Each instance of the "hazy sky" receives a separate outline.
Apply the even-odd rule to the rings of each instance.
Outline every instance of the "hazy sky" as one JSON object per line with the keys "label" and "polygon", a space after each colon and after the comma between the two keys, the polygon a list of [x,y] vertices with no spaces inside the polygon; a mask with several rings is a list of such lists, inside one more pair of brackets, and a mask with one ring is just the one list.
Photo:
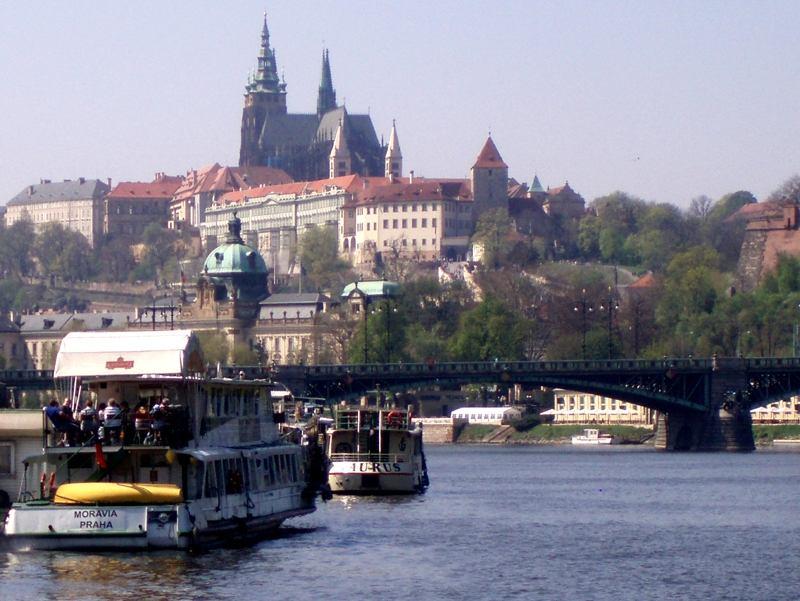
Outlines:
{"label": "hazy sky", "polygon": [[74,1],[4,2],[0,7],[0,203],[41,178],[105,178],[149,181],[157,170],[176,174],[214,162],[237,164],[243,91],[248,72],[255,67],[263,11],[267,10],[272,45],[287,83],[289,112],[314,112],[323,46],[329,48],[336,96],[353,112],[370,112],[379,135],[387,135],[395,118],[406,169],[427,176],[465,177],[490,130],[513,178],[529,182],[535,172],[546,187],[568,182],[588,200],[618,189],[649,199],[686,206],[692,197],[748,189],[761,199],[800,169],[800,45],[798,37],[800,2],[728,1],[419,1],[169,1]]}

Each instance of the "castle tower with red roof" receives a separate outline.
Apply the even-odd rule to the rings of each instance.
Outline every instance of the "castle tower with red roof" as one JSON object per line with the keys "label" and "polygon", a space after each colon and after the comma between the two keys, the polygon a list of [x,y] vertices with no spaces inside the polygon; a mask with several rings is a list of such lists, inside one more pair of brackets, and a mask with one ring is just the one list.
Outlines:
{"label": "castle tower with red roof", "polygon": [[502,158],[490,135],[487,139],[471,170],[471,180],[474,203],[473,208],[475,222],[485,211],[498,208],[508,209],[508,167]]}

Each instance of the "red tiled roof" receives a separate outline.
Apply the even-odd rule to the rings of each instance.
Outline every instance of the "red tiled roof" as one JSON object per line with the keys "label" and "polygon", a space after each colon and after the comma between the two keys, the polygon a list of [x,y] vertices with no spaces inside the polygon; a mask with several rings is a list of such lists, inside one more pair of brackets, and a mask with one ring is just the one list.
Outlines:
{"label": "red tiled roof", "polygon": [[731,222],[743,219],[747,221],[758,219],[763,219],[782,215],[782,207],[779,202],[771,201],[766,202],[752,203],[744,205],[725,219],[725,222]]}
{"label": "red tiled roof", "polygon": [[181,184],[179,178],[165,177],[154,182],[120,182],[107,194],[108,198],[123,198],[134,199],[139,198],[143,199],[152,198],[171,198]]}
{"label": "red tiled roof", "polygon": [[175,198],[182,198],[203,192],[220,192],[238,190],[258,186],[287,184],[294,180],[283,170],[271,167],[262,166],[240,167],[223,167],[216,163],[198,170],[188,172],[183,184],[175,193]]}
{"label": "red tiled roof", "polygon": [[648,272],[643,276],[639,278],[628,286],[628,288],[642,289],[651,288],[657,285],[656,279],[652,272]]}
{"label": "red tiled roof", "polygon": [[370,186],[357,191],[352,203],[347,204],[352,205],[374,204],[373,203],[443,200],[472,201],[472,195],[467,180],[434,180],[415,178],[412,184],[408,181],[391,183],[383,186]]}
{"label": "red tiled roof", "polygon": [[508,166],[502,159],[499,152],[490,136],[489,136],[486,141],[473,166],[473,168],[507,168]]}
{"label": "red tiled roof", "polygon": [[227,193],[220,198],[220,204],[238,204],[247,199],[260,198],[271,194],[276,195],[281,195],[285,194],[298,195],[323,192],[327,189],[334,188],[339,188],[351,193],[363,187],[365,182],[367,186],[372,185],[384,185],[389,181],[385,177],[362,177],[356,174],[319,180],[295,182],[273,185],[267,185],[243,189]]}

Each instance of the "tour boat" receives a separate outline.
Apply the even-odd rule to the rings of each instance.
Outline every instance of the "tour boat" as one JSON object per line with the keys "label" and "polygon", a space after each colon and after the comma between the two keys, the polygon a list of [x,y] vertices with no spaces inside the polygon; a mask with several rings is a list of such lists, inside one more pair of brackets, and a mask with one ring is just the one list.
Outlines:
{"label": "tour boat", "polygon": [[361,405],[335,407],[333,422],[325,431],[326,453],[330,461],[329,476],[330,490],[335,494],[406,494],[423,492],[429,484],[424,453],[421,427],[411,428],[410,410]]}
{"label": "tour boat", "polygon": [[196,336],[189,330],[154,332],[70,333],[62,340],[54,371],[57,384],[65,386],[75,416],[88,400],[120,407],[135,412],[123,421],[116,437],[93,428],[79,433],[59,416],[43,414],[43,453],[24,460],[25,475],[19,496],[7,515],[2,538],[16,548],[43,549],[134,549],[167,548],[192,549],[253,541],[273,533],[285,519],[314,512],[316,491],[325,482],[325,462],[321,447],[301,446],[282,439],[274,421],[269,381],[208,377]]}
{"label": "tour boat", "polygon": [[587,445],[611,444],[613,441],[613,435],[601,432],[597,429],[584,429],[581,435],[572,436],[572,444]]}

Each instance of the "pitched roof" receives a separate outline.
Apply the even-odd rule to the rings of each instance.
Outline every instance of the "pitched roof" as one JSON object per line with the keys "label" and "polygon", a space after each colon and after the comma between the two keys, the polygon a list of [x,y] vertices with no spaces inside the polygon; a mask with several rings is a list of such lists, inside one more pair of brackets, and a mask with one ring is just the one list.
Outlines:
{"label": "pitched roof", "polygon": [[175,192],[181,185],[181,181],[176,178],[165,178],[152,182],[119,182],[109,193],[107,198],[149,199],[150,198],[171,198]]}
{"label": "pitched roof", "polygon": [[476,161],[472,168],[508,168],[508,166],[502,159],[490,135],[486,141],[476,160]]}
{"label": "pitched roof", "polygon": [[351,193],[365,185],[373,185],[377,182],[383,185],[389,181],[383,177],[365,177],[354,174],[344,176],[310,181],[293,182],[282,184],[261,186],[243,189],[226,193],[218,200],[217,204],[222,205],[240,204],[249,200],[264,198],[271,195],[288,195],[299,196],[316,193],[321,193],[329,190],[340,189],[347,193]]}
{"label": "pitched roof", "polygon": [[178,199],[204,192],[220,192],[238,190],[255,186],[285,184],[293,181],[291,177],[281,169],[265,166],[223,167],[216,163],[198,170],[188,172],[186,178],[179,188],[175,191],[174,196]]}
{"label": "pitched roof", "polygon": [[443,200],[472,201],[472,194],[467,180],[442,180],[415,178],[412,183],[405,179],[384,185],[364,187],[356,192],[352,202],[347,205],[359,205],[376,203]]}
{"label": "pitched roof", "polygon": [[135,321],[135,314],[131,312],[108,312],[104,313],[49,313],[34,315],[23,315],[20,328],[21,333],[27,333],[69,330],[73,328],[88,330],[100,330],[125,327],[129,321]]}
{"label": "pitched roof", "polygon": [[62,182],[51,182],[45,179],[42,183],[28,186],[9,201],[6,206],[11,206],[49,202],[57,202],[73,200],[95,199],[100,198],[109,191],[109,186],[100,180],[80,178],[76,180],[66,180]]}

